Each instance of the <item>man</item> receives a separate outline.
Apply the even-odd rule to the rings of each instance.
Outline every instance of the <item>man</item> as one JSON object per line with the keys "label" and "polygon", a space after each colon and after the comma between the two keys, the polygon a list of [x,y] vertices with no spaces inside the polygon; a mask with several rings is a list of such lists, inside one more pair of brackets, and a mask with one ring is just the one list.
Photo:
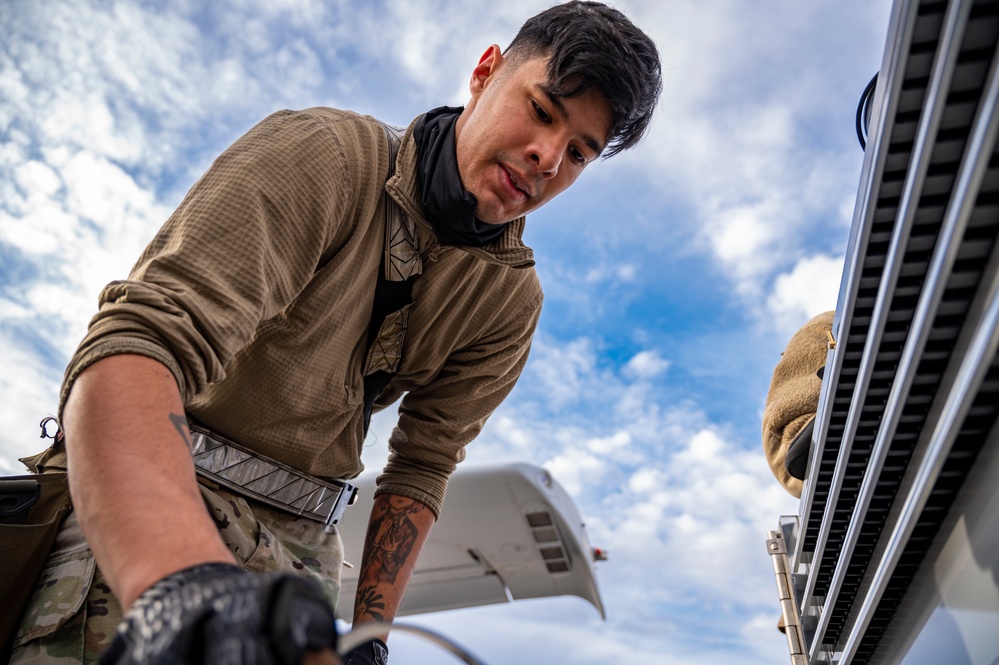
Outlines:
{"label": "man", "polygon": [[[50,568],[73,560],[83,582],[55,604],[39,590],[22,625],[12,663],[39,662],[56,653],[89,661],[108,644],[122,607],[130,609],[104,662],[302,662],[303,657],[332,662],[329,603],[335,605],[342,559],[339,537],[316,523],[196,475],[191,455],[194,422],[215,441],[238,443],[264,462],[284,465],[310,482],[357,476],[367,419],[365,401],[380,409],[402,396],[399,420],[390,440],[391,456],[379,482],[360,569],[353,625],[392,621],[444,496],[447,479],[492,411],[509,394],[524,365],[542,301],[531,250],[520,240],[525,216],[570,186],[589,163],[637,144],[647,128],[662,85],[655,44],[620,13],[599,3],[571,2],[529,19],[506,52],[490,45],[471,74],[469,103],[462,109],[438,108],[414,120],[394,155],[380,122],[333,108],[277,113],[260,123],[221,155],[186,197],[138,261],[129,278],[106,287],[99,311],[65,374],[61,412],[74,506],[53,551]],[[386,662],[385,642],[376,638],[346,656],[347,663]],[[411,298],[383,308],[381,289],[411,278]],[[59,465],[58,449],[37,462],[42,469]],[[378,374],[389,381],[375,388],[365,384]],[[57,617],[38,607],[67,606]]]}

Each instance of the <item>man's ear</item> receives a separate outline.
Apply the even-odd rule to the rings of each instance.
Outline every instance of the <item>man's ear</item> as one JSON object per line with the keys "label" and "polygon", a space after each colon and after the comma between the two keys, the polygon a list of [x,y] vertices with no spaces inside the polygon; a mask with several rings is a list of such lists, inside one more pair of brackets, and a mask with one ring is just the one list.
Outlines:
{"label": "man's ear", "polygon": [[473,71],[470,82],[470,91],[473,97],[477,97],[485,88],[490,80],[497,74],[504,63],[505,59],[499,46],[493,43],[481,56],[478,64]]}

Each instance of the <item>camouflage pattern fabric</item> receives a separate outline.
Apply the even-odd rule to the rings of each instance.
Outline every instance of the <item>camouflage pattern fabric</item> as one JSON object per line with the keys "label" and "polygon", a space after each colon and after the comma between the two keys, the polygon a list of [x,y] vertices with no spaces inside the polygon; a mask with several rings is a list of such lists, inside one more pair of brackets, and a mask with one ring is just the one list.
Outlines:
{"label": "camouflage pattern fabric", "polygon": [[[79,663],[97,663],[100,653],[110,644],[123,613],[94,560],[75,515],[72,511],[65,520],[15,639],[11,665],[69,665]],[[317,580],[334,608],[338,597],[343,554],[339,533],[326,534],[320,524],[253,502],[226,490],[201,486],[202,495],[225,543],[244,569],[255,572],[294,571]]]}

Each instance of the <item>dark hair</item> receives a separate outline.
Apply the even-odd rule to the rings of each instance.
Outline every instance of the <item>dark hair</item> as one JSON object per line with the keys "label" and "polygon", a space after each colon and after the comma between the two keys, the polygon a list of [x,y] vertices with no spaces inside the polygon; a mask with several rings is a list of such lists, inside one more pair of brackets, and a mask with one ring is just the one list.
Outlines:
{"label": "dark hair", "polygon": [[596,88],[610,105],[613,119],[605,155],[609,157],[637,144],[646,132],[662,89],[661,66],[657,49],[652,40],[619,11],[597,2],[573,1],[552,7],[529,19],[522,27],[505,52],[513,63],[539,56],[548,56],[547,72],[550,92],[557,97],[572,98],[582,94],[591,88]]}

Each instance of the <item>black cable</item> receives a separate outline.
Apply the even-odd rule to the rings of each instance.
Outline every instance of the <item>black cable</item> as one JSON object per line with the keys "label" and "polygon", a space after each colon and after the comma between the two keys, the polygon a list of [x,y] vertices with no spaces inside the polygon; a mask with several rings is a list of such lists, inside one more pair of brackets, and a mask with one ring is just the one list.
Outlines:
{"label": "black cable", "polygon": [[869,115],[869,109],[873,99],[873,95],[878,78],[877,72],[872,78],[862,93],[857,110],[856,119],[856,130],[859,141],[863,149],[866,149],[867,122],[869,122],[869,118],[864,117]]}
{"label": "black cable", "polygon": [[[443,650],[450,653],[468,665],[484,665],[481,661],[463,648],[447,638],[433,631],[413,624],[394,623],[388,626],[392,631],[409,633],[430,641]],[[350,632],[340,636],[338,648],[343,655],[359,645],[385,632],[386,625],[373,622],[369,622],[356,627]]]}

